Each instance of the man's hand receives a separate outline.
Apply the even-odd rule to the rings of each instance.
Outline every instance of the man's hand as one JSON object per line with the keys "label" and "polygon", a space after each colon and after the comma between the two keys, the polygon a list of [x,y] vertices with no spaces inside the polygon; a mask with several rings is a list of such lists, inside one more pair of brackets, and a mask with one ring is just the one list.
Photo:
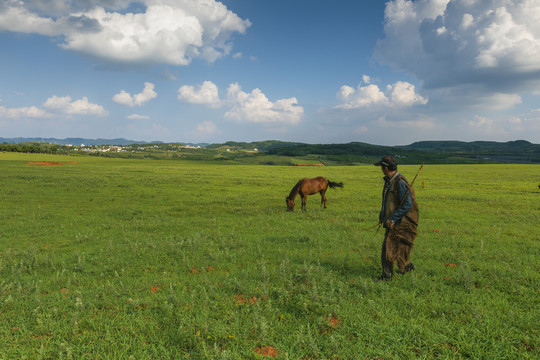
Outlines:
{"label": "man's hand", "polygon": [[394,222],[389,221],[391,220],[386,220],[386,226],[388,229],[392,229],[394,225]]}

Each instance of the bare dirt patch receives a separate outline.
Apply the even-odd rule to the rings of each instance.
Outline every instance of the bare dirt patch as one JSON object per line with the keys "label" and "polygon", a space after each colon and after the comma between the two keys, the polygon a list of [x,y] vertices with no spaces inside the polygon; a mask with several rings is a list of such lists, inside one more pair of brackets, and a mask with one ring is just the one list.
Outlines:
{"label": "bare dirt patch", "polygon": [[72,164],[76,164],[76,162],[51,162],[42,161],[38,162],[29,162],[26,164],[33,165],[48,165],[46,166],[53,165],[61,165]]}
{"label": "bare dirt patch", "polygon": [[275,348],[271,346],[265,346],[263,347],[257,347],[255,350],[256,353],[263,356],[273,357],[277,357],[279,354],[276,348]]}

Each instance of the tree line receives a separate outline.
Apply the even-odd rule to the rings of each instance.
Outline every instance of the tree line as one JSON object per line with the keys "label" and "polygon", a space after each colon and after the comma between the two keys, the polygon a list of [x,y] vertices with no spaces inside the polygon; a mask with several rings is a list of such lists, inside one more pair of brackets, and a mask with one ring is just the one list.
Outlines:
{"label": "tree line", "polygon": [[48,143],[6,143],[0,144],[0,151],[5,152],[33,153],[54,154],[67,154],[68,152],[66,147]]}

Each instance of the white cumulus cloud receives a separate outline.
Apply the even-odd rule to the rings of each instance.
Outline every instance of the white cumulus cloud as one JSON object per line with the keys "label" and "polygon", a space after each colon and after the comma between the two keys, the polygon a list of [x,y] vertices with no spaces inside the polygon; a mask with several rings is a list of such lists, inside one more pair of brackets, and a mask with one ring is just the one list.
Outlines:
{"label": "white cumulus cloud", "polygon": [[250,93],[243,92],[237,82],[229,85],[227,92],[227,101],[231,109],[225,115],[227,118],[242,122],[257,123],[275,123],[296,124],[300,121],[304,111],[302,106],[299,106],[296,98],[281,99],[274,102],[271,102],[260,89],[255,89]]}
{"label": "white cumulus cloud", "polygon": [[370,84],[371,80],[369,76],[364,75],[363,80],[364,84],[361,83],[356,89],[347,85],[343,85],[337,95],[338,99],[344,102],[336,108],[345,109],[355,109],[378,106],[381,107],[408,107],[419,104],[424,105],[429,101],[422,96],[416,93],[414,85],[407,82],[399,81],[391,85],[386,85],[386,90],[384,93],[376,84]]}
{"label": "white cumulus cloud", "polygon": [[178,90],[178,99],[185,102],[197,104],[201,104],[216,108],[220,106],[221,102],[219,98],[219,93],[218,88],[213,82],[209,81],[204,81],[202,85],[195,87],[196,86],[185,85],[181,86]]}
{"label": "white cumulus cloud", "polygon": [[[114,62],[133,63],[187,65],[195,58],[202,58],[210,62],[230,53],[232,48],[231,37],[234,33],[244,33],[251,23],[239,17],[220,2],[213,0],[162,0],[118,1],[110,0],[61,2],[56,0],[42,1],[7,0],[0,5],[0,31],[7,31],[23,33],[34,33],[49,36],[61,36],[63,40],[61,47]],[[128,6],[142,4],[140,12],[126,12]]]}
{"label": "white cumulus cloud", "polygon": [[146,103],[152,99],[157,97],[157,93],[154,90],[155,85],[146,81],[144,84],[144,88],[142,92],[138,94],[132,95],[123,90],[119,93],[113,96],[112,100],[120,104],[132,107],[137,106],[141,106]]}
{"label": "white cumulus cloud", "polygon": [[109,114],[101,105],[95,104],[89,102],[87,97],[82,97],[81,99],[73,101],[70,96],[61,97],[53,96],[46,100],[43,106],[49,110],[68,115],[90,115],[105,116]]}
{"label": "white cumulus cloud", "polygon": [[14,108],[7,108],[0,105],[0,118],[14,119],[21,118],[51,118],[53,115],[45,110],[42,109],[35,106],[24,107]]}
{"label": "white cumulus cloud", "polygon": [[42,118],[53,118],[59,115],[88,115],[105,116],[109,114],[101,105],[90,103],[87,97],[82,97],[81,99],[73,101],[70,96],[59,97],[55,95],[47,99],[42,105],[42,107],[34,106],[30,106],[14,108],[9,108],[0,106],[0,118],[18,119],[19,118],[33,118],[37,119]]}
{"label": "white cumulus cloud", "polygon": [[337,95],[340,100],[344,103],[338,107],[346,109],[353,109],[381,104],[381,105],[388,104],[389,100],[376,84],[369,84],[365,86],[359,85],[357,89],[355,89],[347,85],[343,85]]}
{"label": "white cumulus cloud", "polygon": [[59,25],[53,18],[43,17],[26,8],[24,1],[10,0],[6,0],[8,1],[0,5],[0,31],[7,31],[23,33],[36,33],[49,36],[61,35],[61,30],[59,29]]}
{"label": "white cumulus cloud", "polygon": [[240,122],[250,123],[283,124],[297,124],[301,119],[304,112],[303,107],[298,105],[298,101],[295,97],[284,99],[279,99],[273,102],[269,100],[263,92],[257,88],[248,93],[242,91],[240,85],[237,83],[230,84],[227,90],[227,95],[225,99],[220,99],[217,85],[210,81],[205,81],[202,85],[198,86],[185,85],[180,87],[178,91],[178,99],[185,102],[204,105],[216,108],[222,106],[228,108],[225,114],[226,118]]}
{"label": "white cumulus cloud", "polygon": [[466,84],[474,84],[482,86],[484,91],[510,92],[534,88],[533,83],[540,83],[540,5],[539,1],[489,0],[476,1],[466,0],[392,0],[387,3],[385,11],[385,38],[378,41],[376,55],[379,60],[399,70],[405,71],[415,76],[428,88],[443,88]]}
{"label": "white cumulus cloud", "polygon": [[391,103],[397,106],[402,106],[406,107],[411,106],[417,104],[427,104],[428,100],[415,92],[415,86],[407,82],[399,81],[392,85],[387,85],[386,93]]}

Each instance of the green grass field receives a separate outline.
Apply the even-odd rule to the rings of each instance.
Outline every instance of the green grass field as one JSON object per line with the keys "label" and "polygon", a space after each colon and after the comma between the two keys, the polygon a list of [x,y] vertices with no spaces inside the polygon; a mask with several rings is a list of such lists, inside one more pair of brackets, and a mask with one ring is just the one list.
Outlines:
{"label": "green grass field", "polygon": [[[383,232],[362,231],[377,223],[383,181],[380,169],[373,166],[335,167],[313,167],[229,165],[180,161],[132,160],[0,153],[0,359],[266,359],[451,359],[537,359],[540,355],[539,329],[540,267],[540,165],[427,165],[414,183],[422,217],[412,259],[418,270],[383,283],[373,281],[380,275],[380,254]],[[319,209],[319,195],[309,196],[306,212],[287,213],[284,199],[299,178],[319,176],[346,183],[344,189],[328,190],[328,209]],[[418,165],[398,168],[412,182]],[[28,164],[41,161],[59,162],[63,165]]]}

